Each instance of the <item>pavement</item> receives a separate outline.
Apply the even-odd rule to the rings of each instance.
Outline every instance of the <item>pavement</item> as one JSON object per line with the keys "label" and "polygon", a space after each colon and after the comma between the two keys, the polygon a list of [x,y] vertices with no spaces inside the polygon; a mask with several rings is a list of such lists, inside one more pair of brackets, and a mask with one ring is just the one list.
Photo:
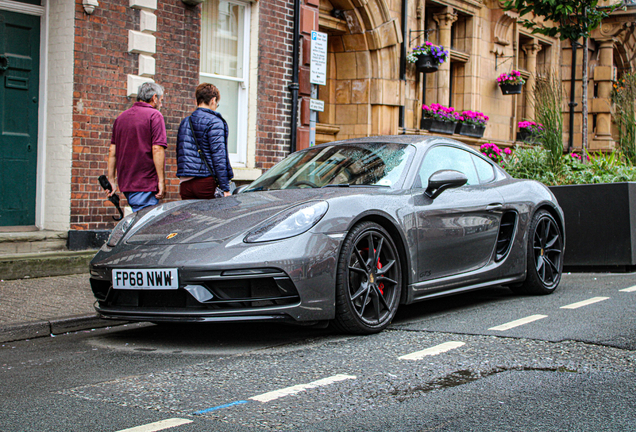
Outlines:
{"label": "pavement", "polygon": [[116,325],[125,323],[120,321],[103,320],[98,317],[93,307],[95,300],[91,290],[88,273],[70,275],[10,280],[0,280],[0,343],[50,336],[69,332]]}

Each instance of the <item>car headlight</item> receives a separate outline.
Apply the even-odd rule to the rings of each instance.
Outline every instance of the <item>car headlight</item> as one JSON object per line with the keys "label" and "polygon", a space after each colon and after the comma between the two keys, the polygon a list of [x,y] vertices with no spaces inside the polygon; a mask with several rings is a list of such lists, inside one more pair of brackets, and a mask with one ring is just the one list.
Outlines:
{"label": "car headlight", "polygon": [[126,233],[133,225],[136,221],[137,213],[132,214],[127,216],[119,222],[113,230],[108,240],[107,244],[110,248],[116,246]]}
{"label": "car headlight", "polygon": [[248,243],[272,241],[292,237],[304,233],[313,227],[324,215],[328,209],[328,204],[324,201],[318,202],[311,202],[290,208],[280,213],[269,219],[252,231],[244,238],[244,242]]}

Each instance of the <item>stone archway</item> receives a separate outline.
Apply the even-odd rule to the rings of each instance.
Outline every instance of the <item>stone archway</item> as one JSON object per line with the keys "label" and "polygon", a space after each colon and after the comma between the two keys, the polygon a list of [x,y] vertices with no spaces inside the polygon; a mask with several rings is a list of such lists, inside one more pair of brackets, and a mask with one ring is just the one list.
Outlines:
{"label": "stone archway", "polygon": [[399,107],[402,103],[404,90],[398,76],[399,46],[402,40],[398,21],[391,17],[391,11],[386,0],[371,0],[367,2],[344,0],[320,0],[319,30],[329,34],[328,74],[327,85],[320,88],[320,99],[325,100],[325,111],[319,115],[317,130],[317,143],[340,139],[397,133]]}

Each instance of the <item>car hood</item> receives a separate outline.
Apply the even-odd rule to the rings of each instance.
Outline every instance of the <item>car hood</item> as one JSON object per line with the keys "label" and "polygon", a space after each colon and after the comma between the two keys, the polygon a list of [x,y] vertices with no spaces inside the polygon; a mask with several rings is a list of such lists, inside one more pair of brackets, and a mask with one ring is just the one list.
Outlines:
{"label": "car hood", "polygon": [[129,244],[184,244],[208,242],[221,242],[241,234],[245,234],[267,219],[288,208],[309,201],[325,200],[346,194],[370,192],[374,190],[355,188],[328,188],[324,189],[300,189],[245,193],[212,200],[179,201],[161,205],[139,215],[139,219],[130,230],[124,241]]}

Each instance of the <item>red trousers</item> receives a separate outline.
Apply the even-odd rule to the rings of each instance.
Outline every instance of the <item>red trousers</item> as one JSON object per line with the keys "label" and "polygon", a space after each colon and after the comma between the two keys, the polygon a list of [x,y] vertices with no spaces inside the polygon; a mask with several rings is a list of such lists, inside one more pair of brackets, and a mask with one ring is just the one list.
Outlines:
{"label": "red trousers", "polygon": [[190,180],[180,183],[180,193],[182,200],[195,199],[214,199],[214,195],[217,184],[213,176],[207,177],[196,177]]}

